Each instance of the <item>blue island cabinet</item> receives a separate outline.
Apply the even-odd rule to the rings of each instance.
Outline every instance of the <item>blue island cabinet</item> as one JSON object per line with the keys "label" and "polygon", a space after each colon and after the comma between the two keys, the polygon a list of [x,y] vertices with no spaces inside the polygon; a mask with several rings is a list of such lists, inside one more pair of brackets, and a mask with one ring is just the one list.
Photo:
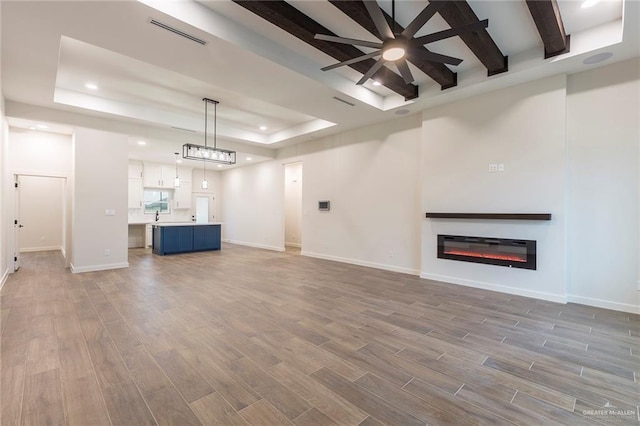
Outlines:
{"label": "blue island cabinet", "polygon": [[163,255],[168,254],[194,252],[194,251],[221,250],[221,225],[217,224],[187,225],[179,224],[181,225],[162,224],[160,225],[153,225],[153,239],[152,250],[154,254]]}

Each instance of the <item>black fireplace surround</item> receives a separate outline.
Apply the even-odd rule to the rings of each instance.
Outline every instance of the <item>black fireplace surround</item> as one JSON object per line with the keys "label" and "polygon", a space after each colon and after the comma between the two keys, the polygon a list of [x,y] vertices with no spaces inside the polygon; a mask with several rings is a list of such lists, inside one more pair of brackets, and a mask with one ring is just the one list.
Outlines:
{"label": "black fireplace surround", "polygon": [[502,266],[536,270],[536,241],[532,240],[509,239],[499,238],[465,236],[447,235],[438,235],[438,258]]}

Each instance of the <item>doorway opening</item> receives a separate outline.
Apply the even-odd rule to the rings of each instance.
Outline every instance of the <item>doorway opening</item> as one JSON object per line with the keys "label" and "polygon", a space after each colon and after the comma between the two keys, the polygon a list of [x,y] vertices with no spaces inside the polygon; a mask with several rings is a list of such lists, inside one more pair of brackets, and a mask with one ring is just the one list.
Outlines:
{"label": "doorway opening", "polygon": [[24,253],[56,251],[61,253],[61,259],[67,259],[67,243],[68,239],[66,221],[67,212],[66,205],[66,178],[54,176],[34,175],[15,175],[15,209],[14,232],[14,271],[20,270],[21,262],[21,254]]}
{"label": "doorway opening", "polygon": [[284,225],[285,233],[284,237],[285,245],[285,250],[290,253],[299,254],[302,248],[302,186],[303,166],[301,162],[284,164],[285,170],[285,212]]}

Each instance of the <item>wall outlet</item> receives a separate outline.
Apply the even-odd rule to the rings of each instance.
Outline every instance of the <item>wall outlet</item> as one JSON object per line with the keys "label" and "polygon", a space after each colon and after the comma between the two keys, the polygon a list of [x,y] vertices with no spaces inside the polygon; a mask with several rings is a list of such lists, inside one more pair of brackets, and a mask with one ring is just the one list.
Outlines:
{"label": "wall outlet", "polygon": [[498,170],[498,164],[490,164],[489,167],[489,172],[494,173],[492,172],[497,172]]}
{"label": "wall outlet", "polygon": [[115,216],[116,212],[115,209],[105,209],[105,215],[108,216]]}
{"label": "wall outlet", "polygon": [[104,252],[104,256],[110,256],[111,254],[111,250],[109,249],[105,249]]}
{"label": "wall outlet", "polygon": [[503,163],[499,163],[498,166],[498,172],[503,172],[505,171],[505,167]]}

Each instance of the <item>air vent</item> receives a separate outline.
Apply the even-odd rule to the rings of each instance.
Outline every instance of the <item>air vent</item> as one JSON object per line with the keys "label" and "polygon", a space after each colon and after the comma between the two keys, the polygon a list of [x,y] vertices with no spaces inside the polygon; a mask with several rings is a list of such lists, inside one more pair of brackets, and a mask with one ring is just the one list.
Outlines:
{"label": "air vent", "polygon": [[196,133],[196,131],[194,130],[183,128],[172,126],[170,127],[173,129],[183,131],[194,133]]}
{"label": "air vent", "polygon": [[199,38],[184,32],[178,29],[158,21],[154,19],[150,18],[149,22],[154,25],[178,35],[179,35],[190,40],[198,43],[206,46],[207,42]]}
{"label": "air vent", "polygon": [[339,98],[335,96],[332,98],[338,101],[348,105],[352,107],[356,105],[343,99]]}

